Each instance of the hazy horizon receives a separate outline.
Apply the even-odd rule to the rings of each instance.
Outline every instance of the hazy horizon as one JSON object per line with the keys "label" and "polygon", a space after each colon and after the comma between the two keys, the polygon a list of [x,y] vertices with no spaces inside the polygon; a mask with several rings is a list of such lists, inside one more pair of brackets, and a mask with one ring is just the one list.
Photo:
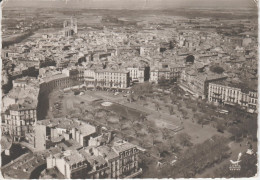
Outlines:
{"label": "hazy horizon", "polygon": [[48,8],[52,7],[57,8],[76,8],[97,9],[163,9],[186,8],[199,8],[228,9],[245,9],[256,8],[256,3],[252,0],[9,0],[4,2],[4,8],[21,7],[37,7]]}

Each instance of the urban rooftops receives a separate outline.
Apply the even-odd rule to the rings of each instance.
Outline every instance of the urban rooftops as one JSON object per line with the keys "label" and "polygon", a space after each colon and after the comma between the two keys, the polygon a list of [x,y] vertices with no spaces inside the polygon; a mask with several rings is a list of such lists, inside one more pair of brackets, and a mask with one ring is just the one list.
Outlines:
{"label": "urban rooftops", "polygon": [[241,89],[242,92],[247,93],[250,91],[255,92],[257,92],[257,87],[249,86],[244,83],[231,81],[227,80],[225,81],[214,82],[214,84],[217,84],[230,87]]}
{"label": "urban rooftops", "polygon": [[76,119],[58,118],[53,118],[55,119],[50,119],[42,120],[37,122],[38,124],[43,125],[50,127],[54,127],[64,129],[72,129],[74,128],[81,132],[82,135],[86,136],[92,134],[96,132],[96,127],[86,123],[80,121]]}

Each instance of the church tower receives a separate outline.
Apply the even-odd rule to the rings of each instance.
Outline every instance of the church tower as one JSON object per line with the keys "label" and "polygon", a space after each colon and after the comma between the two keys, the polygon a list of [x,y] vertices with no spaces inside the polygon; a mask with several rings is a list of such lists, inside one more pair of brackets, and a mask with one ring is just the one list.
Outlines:
{"label": "church tower", "polygon": [[70,20],[70,24],[69,25],[69,21],[65,20],[63,24],[64,30],[64,36],[67,37],[74,36],[72,35],[77,34],[77,19],[73,19],[71,16]]}

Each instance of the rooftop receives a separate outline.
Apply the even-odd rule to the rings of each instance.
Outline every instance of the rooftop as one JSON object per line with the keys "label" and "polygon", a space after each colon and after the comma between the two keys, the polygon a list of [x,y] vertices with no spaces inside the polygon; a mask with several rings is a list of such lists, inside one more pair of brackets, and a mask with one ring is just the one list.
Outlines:
{"label": "rooftop", "polygon": [[92,147],[86,147],[80,150],[79,151],[91,165],[95,165],[93,164],[97,165],[104,164],[106,163],[106,161],[103,157],[99,155],[97,156],[93,154],[91,154],[89,153],[89,149],[94,148]]}
{"label": "rooftop", "polygon": [[248,86],[248,84],[240,82],[235,82],[226,80],[226,81],[213,82],[215,83],[213,84],[217,84],[230,87],[241,89],[242,92],[247,93],[250,91],[257,92],[257,87],[252,86]]}
{"label": "rooftop", "polygon": [[86,123],[80,121],[76,119],[59,118],[56,118],[52,119],[48,119],[39,121],[36,123],[50,127],[54,127],[64,129],[70,129],[75,128],[79,131],[80,131],[83,136],[91,135],[92,134],[96,132],[96,127]]}
{"label": "rooftop", "polygon": [[128,150],[132,148],[137,147],[135,145],[125,141],[121,140],[114,142],[114,144],[113,149],[118,153]]}
{"label": "rooftop", "polygon": [[36,109],[37,107],[37,102],[33,101],[29,96],[23,103],[19,104],[14,104],[10,105],[9,110],[17,111],[20,110],[27,110]]}
{"label": "rooftop", "polygon": [[47,77],[42,78],[44,82],[48,83],[49,82],[56,79],[61,79],[62,78],[69,77],[65,74],[59,73],[61,74],[57,74],[51,75]]}
{"label": "rooftop", "polygon": [[68,150],[64,152],[63,152],[62,156],[63,155],[66,162],[71,165],[74,164],[81,162],[85,160],[85,158],[79,151],[75,150]]}
{"label": "rooftop", "polygon": [[113,159],[117,157],[118,157],[118,155],[111,147],[104,145],[105,146],[100,146],[96,148],[99,153],[100,154],[105,155],[105,159],[108,160]]}
{"label": "rooftop", "polygon": [[26,100],[29,96],[32,100],[33,98],[36,102],[38,99],[39,87],[37,86],[26,86],[25,88],[19,87],[15,87],[9,91],[8,96],[9,97],[15,99],[15,98],[20,99],[26,98]]}
{"label": "rooftop", "polygon": [[96,72],[103,73],[107,72],[110,73],[127,73],[130,71],[121,70],[117,70],[107,69],[103,69],[101,70],[96,70]]}
{"label": "rooftop", "polygon": [[200,80],[208,81],[218,79],[227,78],[227,76],[219,74],[214,74],[202,73],[198,73],[197,78],[202,79]]}
{"label": "rooftop", "polygon": [[23,83],[27,84],[34,83],[36,82],[37,84],[37,79],[33,77],[29,77],[27,76],[25,77],[24,77],[13,80],[13,82],[18,83]]}

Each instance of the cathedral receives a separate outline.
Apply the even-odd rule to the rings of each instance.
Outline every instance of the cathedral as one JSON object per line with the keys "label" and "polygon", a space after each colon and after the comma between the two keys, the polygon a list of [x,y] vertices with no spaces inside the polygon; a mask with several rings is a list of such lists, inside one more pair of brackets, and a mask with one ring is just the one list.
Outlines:
{"label": "cathedral", "polygon": [[65,20],[63,25],[64,27],[64,36],[67,37],[74,36],[72,35],[77,34],[77,19],[73,19],[72,16],[69,24],[69,21]]}

